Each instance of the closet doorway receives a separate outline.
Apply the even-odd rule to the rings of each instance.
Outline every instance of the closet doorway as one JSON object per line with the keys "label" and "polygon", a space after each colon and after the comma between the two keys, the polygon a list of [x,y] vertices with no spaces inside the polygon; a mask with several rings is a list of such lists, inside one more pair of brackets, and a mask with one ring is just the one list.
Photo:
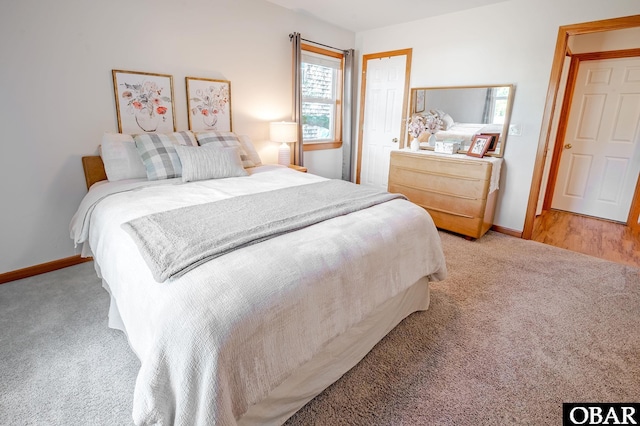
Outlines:
{"label": "closet doorway", "polygon": [[559,120],[559,128],[554,147],[544,205],[545,210],[549,208],[625,223],[630,219],[629,214],[640,170],[640,61],[640,49],[613,51],[571,55],[567,85]]}
{"label": "closet doorway", "polygon": [[[563,135],[566,128],[561,128],[563,113],[565,118],[565,126],[568,115],[569,105],[562,101],[561,93],[565,91],[563,69],[567,62],[565,58],[570,53],[569,42],[571,37],[586,34],[593,34],[621,30],[632,29],[640,27],[640,15],[560,27],[556,47],[541,132],[524,227],[522,236],[526,239],[531,239],[533,233],[537,210],[548,211],[551,206],[551,201],[558,169],[560,154],[565,144],[560,143],[555,146],[556,139],[562,141],[555,135]],[[640,186],[637,175],[632,183],[635,183],[634,193],[625,227],[633,231],[639,227],[638,220],[640,213]],[[577,225],[573,232],[581,232],[581,225]],[[572,88],[567,86],[566,91],[570,95]],[[539,202],[543,200],[542,209],[539,208]]]}
{"label": "closet doorway", "polygon": [[363,56],[363,63],[358,142],[358,149],[356,167],[356,183],[384,190],[387,190],[390,156],[390,152],[394,149],[403,147],[406,132],[404,128],[406,120],[411,65],[412,49],[406,49],[366,55]]}

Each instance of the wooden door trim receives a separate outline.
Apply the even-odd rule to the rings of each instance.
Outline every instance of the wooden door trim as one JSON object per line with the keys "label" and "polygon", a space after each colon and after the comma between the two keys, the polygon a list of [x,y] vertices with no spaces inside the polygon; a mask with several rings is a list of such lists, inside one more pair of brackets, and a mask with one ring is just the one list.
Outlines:
{"label": "wooden door trim", "polygon": [[640,56],[640,48],[636,48],[632,49],[619,50],[611,51],[593,52],[571,55],[580,61],[595,60],[613,59],[628,58],[636,57]]}
{"label": "wooden door trim", "polygon": [[568,36],[640,27],[640,15],[634,15],[625,17],[583,23],[559,27],[544,111],[534,168],[523,230],[523,239],[531,239],[535,217],[536,209],[543,179],[545,159],[550,138],[558,93],[561,82],[561,74],[565,56],[567,52]]}
{"label": "wooden door trim", "polygon": [[627,226],[635,231],[640,231],[640,224],[638,221],[640,217],[640,175],[637,181],[632,203],[630,207],[629,215],[627,219]]}
{"label": "wooden door trim", "polygon": [[[404,49],[363,55],[362,64],[362,75],[360,99],[360,109],[358,125],[358,138],[357,149],[358,147],[356,166],[356,184],[360,183],[363,137],[363,126],[365,114],[365,104],[366,82],[367,64],[369,60],[385,58],[395,56],[406,56],[405,79],[405,83],[403,99],[402,117],[406,117],[408,105],[407,101],[410,85],[410,76],[412,53],[412,48]],[[401,132],[399,144],[401,148],[404,146],[404,138],[405,132]]]}
{"label": "wooden door trim", "polygon": [[571,58],[567,79],[567,83],[565,87],[565,93],[559,118],[558,127],[556,134],[556,139],[550,165],[549,176],[544,200],[543,201],[543,209],[549,209],[551,206],[552,198],[554,193],[562,150],[564,143],[566,130],[571,106],[573,100],[573,96],[579,63],[579,59],[575,56]]}

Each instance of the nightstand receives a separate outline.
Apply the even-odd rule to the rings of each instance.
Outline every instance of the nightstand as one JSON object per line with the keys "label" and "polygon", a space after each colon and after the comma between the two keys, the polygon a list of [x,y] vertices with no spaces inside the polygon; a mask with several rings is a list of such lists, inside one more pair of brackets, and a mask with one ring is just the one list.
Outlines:
{"label": "nightstand", "polygon": [[305,173],[307,172],[307,168],[306,167],[290,164],[288,167],[297,171]]}

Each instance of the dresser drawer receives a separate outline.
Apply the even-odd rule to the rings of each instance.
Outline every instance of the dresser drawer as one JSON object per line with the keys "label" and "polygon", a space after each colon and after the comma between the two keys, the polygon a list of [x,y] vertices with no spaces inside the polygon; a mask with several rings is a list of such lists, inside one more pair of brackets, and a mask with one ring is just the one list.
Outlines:
{"label": "dresser drawer", "polygon": [[481,180],[477,178],[470,178],[465,176],[443,175],[428,173],[430,172],[403,168],[392,163],[389,173],[390,173],[389,182],[406,187],[425,190],[438,193],[448,194],[471,198],[482,198],[486,193],[486,188],[489,183],[487,180]]}
{"label": "dresser drawer", "polygon": [[441,175],[457,176],[470,179],[489,180],[491,175],[491,164],[487,162],[470,160],[462,160],[455,158],[448,158],[443,155],[435,156],[431,156],[423,154],[413,154],[394,150],[391,154],[391,164],[397,167],[407,169],[411,169],[432,174]]}
{"label": "dresser drawer", "polygon": [[490,226],[485,228],[483,225],[483,218],[479,217],[473,218],[469,218],[434,210],[427,209],[433,220],[436,227],[442,229],[468,236],[474,238],[478,238],[483,235]]}
{"label": "dresser drawer", "polygon": [[393,184],[389,186],[389,192],[400,193],[406,196],[409,200],[418,205],[425,208],[446,212],[469,218],[477,218],[483,216],[486,202],[484,199],[469,197],[461,197],[445,193],[441,193],[408,187],[403,185]]}

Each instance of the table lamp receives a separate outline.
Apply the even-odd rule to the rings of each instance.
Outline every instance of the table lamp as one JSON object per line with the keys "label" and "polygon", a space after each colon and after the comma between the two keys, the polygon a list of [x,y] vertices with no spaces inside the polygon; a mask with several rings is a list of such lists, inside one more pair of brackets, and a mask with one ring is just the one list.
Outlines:
{"label": "table lamp", "polygon": [[270,122],[270,140],[276,142],[281,142],[281,144],[278,153],[278,164],[287,166],[291,163],[290,148],[288,144],[293,142],[297,142],[298,132],[298,124],[295,122]]}

